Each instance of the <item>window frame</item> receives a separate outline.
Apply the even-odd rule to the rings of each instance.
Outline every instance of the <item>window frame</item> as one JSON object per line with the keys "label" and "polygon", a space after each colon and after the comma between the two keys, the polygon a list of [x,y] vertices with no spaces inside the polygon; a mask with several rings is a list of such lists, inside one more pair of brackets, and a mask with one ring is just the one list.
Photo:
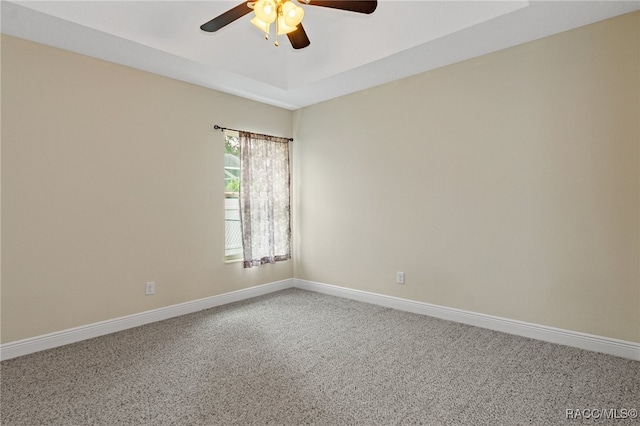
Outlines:
{"label": "window frame", "polygon": [[[224,158],[225,162],[224,169],[224,197],[225,219],[225,239],[224,247],[225,251],[224,260],[225,263],[235,263],[242,262],[244,257],[243,255],[242,236],[241,228],[239,232],[240,251],[235,253],[227,254],[228,250],[238,250],[238,247],[235,245],[231,247],[227,244],[234,238],[229,235],[233,232],[238,235],[237,227],[241,226],[239,217],[240,209],[239,192],[233,192],[227,191],[227,179],[230,174],[229,169],[235,169],[226,165],[227,155],[226,145],[229,138],[239,138],[239,133],[236,131],[224,129],[225,154]],[[228,200],[237,200],[237,204],[235,208],[229,208],[230,204]],[[237,220],[234,214],[228,212],[237,210]],[[239,166],[234,170],[237,170],[239,180]],[[231,222],[237,222],[237,226],[231,224]],[[233,227],[236,231],[232,230]]]}

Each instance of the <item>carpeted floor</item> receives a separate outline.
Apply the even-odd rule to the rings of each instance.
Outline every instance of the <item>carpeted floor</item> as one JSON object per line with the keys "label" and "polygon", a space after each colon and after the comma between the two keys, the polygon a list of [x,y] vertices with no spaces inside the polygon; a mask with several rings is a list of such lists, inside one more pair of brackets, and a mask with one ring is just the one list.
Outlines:
{"label": "carpeted floor", "polygon": [[584,413],[600,415],[600,419],[567,420],[567,410],[617,409],[607,413],[622,417],[626,411],[640,409],[640,362],[552,344],[297,289],[288,290],[1,362],[1,421],[3,425],[205,425],[263,424],[382,425],[407,424],[444,425],[479,425],[638,424],[633,418],[604,420],[597,410]]}

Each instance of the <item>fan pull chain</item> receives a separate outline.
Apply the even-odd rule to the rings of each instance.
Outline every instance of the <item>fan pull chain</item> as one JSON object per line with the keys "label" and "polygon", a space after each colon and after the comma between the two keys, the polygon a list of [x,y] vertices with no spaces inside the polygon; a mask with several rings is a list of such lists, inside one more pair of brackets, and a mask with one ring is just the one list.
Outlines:
{"label": "fan pull chain", "polygon": [[[274,43],[277,48],[279,45],[278,41],[279,25],[279,20],[277,15],[276,20],[276,22],[275,43]],[[281,7],[279,4],[278,9],[278,16],[281,12]]]}

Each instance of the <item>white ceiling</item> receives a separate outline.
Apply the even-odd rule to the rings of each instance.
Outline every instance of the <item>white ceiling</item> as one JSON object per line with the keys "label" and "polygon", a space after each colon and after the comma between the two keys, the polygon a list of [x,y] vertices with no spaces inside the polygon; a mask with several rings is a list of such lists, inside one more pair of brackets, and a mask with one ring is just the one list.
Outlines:
{"label": "white ceiling", "polygon": [[374,14],[366,15],[302,4],[305,11],[303,25],[312,43],[308,48],[293,50],[286,37],[281,36],[278,48],[250,23],[250,14],[213,33],[205,33],[198,27],[216,16],[238,5],[241,1],[1,1],[1,31],[7,34],[65,49],[286,108],[295,109],[446,65],[639,9],[640,1],[439,1],[415,1],[381,0]]}

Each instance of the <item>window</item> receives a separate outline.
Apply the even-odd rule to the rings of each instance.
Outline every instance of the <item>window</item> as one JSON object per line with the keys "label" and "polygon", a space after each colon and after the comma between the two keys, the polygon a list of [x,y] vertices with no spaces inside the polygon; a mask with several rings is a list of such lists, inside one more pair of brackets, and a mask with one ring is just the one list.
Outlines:
{"label": "window", "polygon": [[240,149],[238,133],[226,130],[225,135],[224,176],[225,210],[225,261],[231,261],[242,260],[243,255],[242,235],[240,217],[239,189],[240,181]]}
{"label": "window", "polygon": [[290,194],[289,149],[290,139],[241,131],[232,131],[224,128],[225,134],[225,156],[224,160],[225,198],[225,262],[242,260],[245,268],[291,259]]}

